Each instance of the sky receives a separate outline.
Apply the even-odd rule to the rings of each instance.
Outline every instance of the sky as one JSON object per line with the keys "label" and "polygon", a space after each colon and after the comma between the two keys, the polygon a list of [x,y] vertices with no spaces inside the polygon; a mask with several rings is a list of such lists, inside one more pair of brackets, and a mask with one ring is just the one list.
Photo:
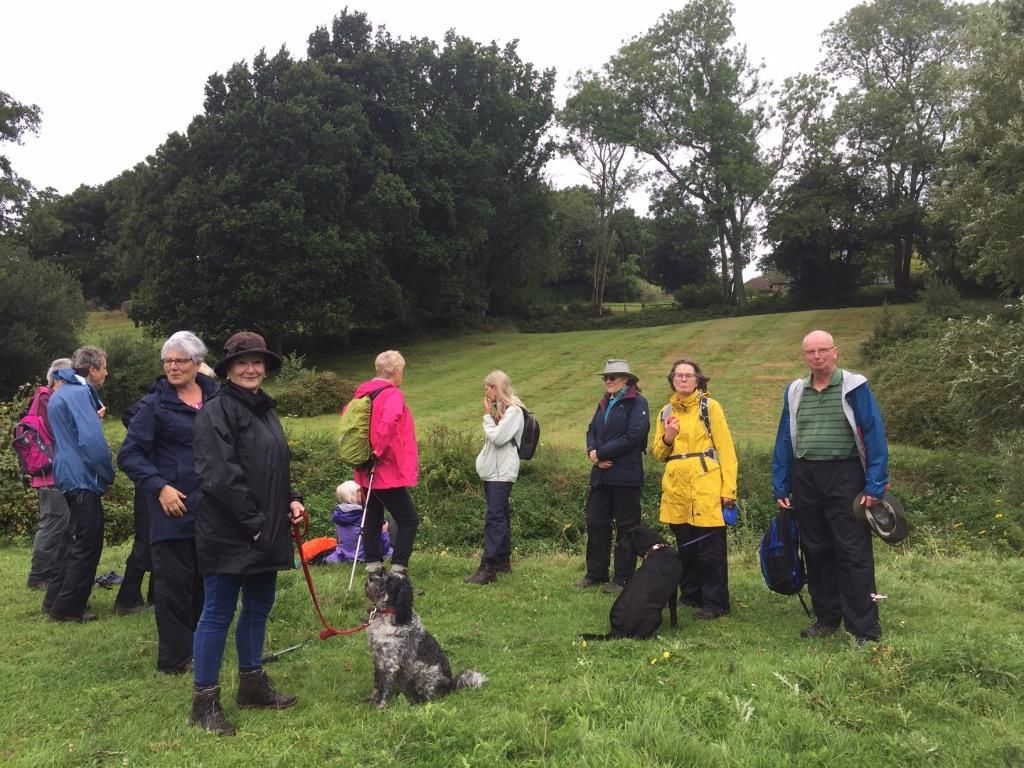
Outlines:
{"label": "sky", "polygon": [[[147,158],[174,131],[182,132],[201,110],[206,78],[241,60],[250,62],[262,47],[272,55],[284,45],[295,59],[305,57],[307,36],[318,26],[328,26],[344,6],[336,0],[235,1],[229,0],[179,0],[173,3],[153,3],[146,0],[37,0],[5,4],[0,20],[0,89],[22,103],[37,104],[43,113],[40,133],[26,136],[22,146],[6,144],[0,150],[9,156],[16,172],[40,189],[52,187],[64,195],[82,184],[97,186]],[[575,71],[600,68],[626,41],[647,31],[663,13],[684,4],[656,0],[572,2],[568,0],[521,0],[501,3],[461,0],[364,0],[347,7],[367,13],[370,21],[400,38],[425,37],[440,41],[448,29],[481,42],[519,40],[519,55],[539,68],[556,68],[559,105],[568,93],[566,85]],[[812,70],[820,59],[821,32],[857,3],[852,0],[734,0],[736,40],[747,45],[751,62],[765,61],[767,76],[779,83],[787,76]],[[585,181],[569,159],[551,163],[547,176],[557,188]],[[634,206],[643,214],[647,206],[634,199]]]}

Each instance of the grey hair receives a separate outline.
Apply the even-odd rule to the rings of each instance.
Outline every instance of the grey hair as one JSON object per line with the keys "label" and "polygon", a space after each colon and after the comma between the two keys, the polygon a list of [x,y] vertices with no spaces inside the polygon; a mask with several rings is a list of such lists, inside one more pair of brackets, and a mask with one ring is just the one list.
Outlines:
{"label": "grey hair", "polygon": [[91,369],[99,369],[106,363],[106,354],[103,349],[93,346],[84,346],[79,348],[73,353],[71,366],[79,375],[86,376]]}
{"label": "grey hair", "polygon": [[379,354],[375,361],[375,372],[376,376],[386,378],[390,377],[405,367],[406,363],[405,359],[398,351],[392,350],[388,350]]}
{"label": "grey hair", "polygon": [[46,374],[47,386],[52,388],[55,382],[54,375],[58,370],[72,368],[72,359],[64,357],[56,359],[51,363]]}
{"label": "grey hair", "polygon": [[163,345],[160,355],[161,359],[165,358],[171,350],[180,350],[195,363],[199,364],[203,362],[208,350],[203,341],[190,331],[178,331],[171,335]]}

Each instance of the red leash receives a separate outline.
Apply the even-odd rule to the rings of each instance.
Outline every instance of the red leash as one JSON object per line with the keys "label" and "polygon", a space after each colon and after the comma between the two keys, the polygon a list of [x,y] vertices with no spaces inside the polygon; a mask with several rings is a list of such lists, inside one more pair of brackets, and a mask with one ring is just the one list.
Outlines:
{"label": "red leash", "polygon": [[309,592],[316,611],[324,627],[320,632],[319,636],[322,641],[336,635],[348,635],[364,630],[369,626],[368,621],[346,630],[340,630],[332,626],[325,617],[320,606],[312,580],[308,565],[302,555],[303,535],[308,534],[309,526],[308,514],[303,513],[303,528],[300,532],[300,523],[292,523],[292,535],[295,542]]}

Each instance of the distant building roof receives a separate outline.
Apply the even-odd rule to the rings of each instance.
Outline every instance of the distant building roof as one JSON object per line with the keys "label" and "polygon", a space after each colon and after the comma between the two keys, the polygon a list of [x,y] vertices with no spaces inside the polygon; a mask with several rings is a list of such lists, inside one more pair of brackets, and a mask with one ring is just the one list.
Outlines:
{"label": "distant building roof", "polygon": [[773,272],[765,275],[756,276],[745,282],[744,284],[746,288],[760,291],[767,290],[776,291],[783,287],[788,287],[791,281],[789,277],[779,272]]}

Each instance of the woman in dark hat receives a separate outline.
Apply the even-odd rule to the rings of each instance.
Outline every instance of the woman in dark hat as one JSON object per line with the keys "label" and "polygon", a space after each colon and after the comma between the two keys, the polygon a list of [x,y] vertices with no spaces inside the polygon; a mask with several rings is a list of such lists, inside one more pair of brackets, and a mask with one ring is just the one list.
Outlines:
{"label": "woman in dark hat", "polygon": [[[587,543],[586,548],[586,573],[576,586],[586,588],[603,583],[605,592],[619,592],[634,572],[636,559],[624,536],[641,522],[640,496],[644,481],[642,454],[646,448],[650,426],[648,402],[640,393],[637,376],[632,373],[627,362],[621,359],[609,359],[600,375],[604,383],[604,395],[598,404],[586,434],[588,457],[593,465],[586,508]],[[616,531],[616,538],[613,579],[609,581],[609,565],[613,527]]]}
{"label": "woman in dark hat", "polygon": [[294,567],[288,524],[300,521],[306,513],[300,495],[290,489],[290,451],[272,399],[260,388],[268,372],[280,368],[280,358],[268,350],[262,335],[242,331],[229,338],[214,372],[227,381],[197,415],[193,440],[196,470],[202,484],[196,519],[196,541],[199,569],[203,576],[205,601],[194,639],[194,688],[190,722],[225,736],[235,732],[221,708],[219,677],[228,632],[241,593],[242,606],[235,632],[239,669],[239,685],[236,700],[239,707],[282,709],[295,705],[297,697],[275,691],[261,666],[267,618],[275,600],[277,572]]}

